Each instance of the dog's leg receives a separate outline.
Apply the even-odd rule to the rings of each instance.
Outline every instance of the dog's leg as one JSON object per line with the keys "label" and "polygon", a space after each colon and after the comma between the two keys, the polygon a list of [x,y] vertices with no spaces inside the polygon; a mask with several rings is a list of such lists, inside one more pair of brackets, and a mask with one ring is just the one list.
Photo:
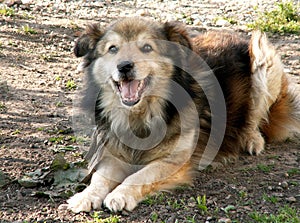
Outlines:
{"label": "dog's leg", "polygon": [[191,182],[192,176],[192,172],[191,157],[194,150],[193,146],[195,146],[195,131],[191,130],[186,136],[180,136],[179,140],[170,141],[168,146],[172,147],[173,152],[167,157],[153,161],[145,166],[140,170],[129,176],[105,198],[104,203],[109,209],[116,212],[125,209],[130,211],[134,209],[140,201],[144,199],[148,195],[150,195],[157,191],[169,189],[181,184],[187,184]]}
{"label": "dog's leg", "polygon": [[157,191],[164,190],[172,188],[177,185],[185,183],[190,183],[191,179],[190,177],[191,167],[189,162],[185,164],[178,169],[178,164],[174,163],[170,160],[162,160],[160,161],[154,162],[148,165],[139,171],[125,179],[125,181],[114,189],[110,194],[108,194],[104,201],[104,205],[112,211],[116,212],[125,209],[129,211],[133,210],[137,205],[141,201],[148,195],[150,195]]}
{"label": "dog's leg", "polygon": [[126,176],[130,174],[125,170],[129,170],[123,165],[125,165],[118,160],[110,156],[105,158],[104,158],[96,168],[97,168],[96,172],[92,176],[91,183],[85,190],[81,192],[76,194],[68,200],[68,209],[69,209],[76,213],[83,211],[88,212],[94,209],[100,209],[104,199],[109,192],[111,191],[126,178]]}
{"label": "dog's leg", "polygon": [[250,41],[249,51],[251,62],[251,79],[252,85],[250,95],[251,99],[251,103],[247,125],[245,130],[241,137],[242,144],[246,150],[251,154],[259,154],[264,148],[265,141],[260,132],[260,128],[261,124],[267,122],[270,107],[276,100],[280,92],[283,74],[283,67],[279,57],[274,48],[268,41],[264,33],[257,31],[254,32]]}

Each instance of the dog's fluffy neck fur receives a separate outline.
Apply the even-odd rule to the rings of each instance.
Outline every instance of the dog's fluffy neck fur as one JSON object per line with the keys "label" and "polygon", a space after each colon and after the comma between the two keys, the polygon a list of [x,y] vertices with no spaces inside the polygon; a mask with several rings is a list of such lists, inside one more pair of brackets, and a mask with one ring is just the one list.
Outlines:
{"label": "dog's fluffy neck fur", "polygon": [[132,107],[127,107],[123,105],[118,95],[117,96],[110,86],[103,86],[101,95],[99,99],[100,103],[96,109],[97,109],[96,113],[100,112],[102,119],[105,118],[105,120],[100,120],[106,122],[105,125],[115,132],[117,131],[126,133],[128,131],[132,131],[139,137],[143,138],[148,136],[152,120],[154,117],[159,119],[160,121],[165,122],[164,111],[166,101],[161,98],[152,96],[145,97],[138,104]]}

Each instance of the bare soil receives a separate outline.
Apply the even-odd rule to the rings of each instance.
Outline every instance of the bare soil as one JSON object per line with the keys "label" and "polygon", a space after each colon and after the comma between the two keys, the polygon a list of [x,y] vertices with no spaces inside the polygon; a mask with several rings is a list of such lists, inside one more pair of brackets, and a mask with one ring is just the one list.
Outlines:
{"label": "bare soil", "polygon": [[[90,213],[75,214],[65,210],[58,210],[59,205],[65,203],[66,198],[59,196],[37,196],[37,191],[55,191],[51,183],[35,186],[30,188],[19,185],[18,180],[26,173],[50,166],[55,153],[51,148],[62,145],[84,148],[88,146],[88,141],[76,141],[72,129],[72,99],[76,96],[84,75],[76,70],[80,61],[72,53],[74,42],[86,24],[95,21],[107,24],[123,13],[130,16],[136,9],[132,2],[101,2],[99,6],[83,6],[75,1],[65,1],[72,6],[72,10],[56,8],[55,1],[47,1],[42,5],[26,5],[19,3],[13,5],[16,14],[12,16],[0,15],[0,175],[4,174],[10,180],[0,188],[0,222],[85,222],[95,220]],[[266,150],[258,157],[243,154],[236,162],[221,169],[201,171],[192,187],[181,188],[155,196],[142,203],[131,213],[118,213],[121,222],[255,222],[249,214],[255,212],[262,214],[276,215],[280,209],[286,205],[297,210],[300,216],[300,141],[296,138],[283,143],[278,143],[266,146]],[[295,82],[299,83],[300,65],[300,37],[292,34],[280,35],[269,35],[270,40],[276,45],[286,67],[287,72]],[[193,198],[206,196],[207,211],[201,210]],[[80,149],[67,152],[67,158],[72,161],[80,158]],[[226,28],[246,34],[249,32],[237,25]],[[146,11],[139,11],[140,16],[158,19]],[[99,10],[107,16],[92,16],[95,9]],[[100,214],[104,219],[112,214],[105,209]],[[84,9],[91,13],[83,12],[84,16],[73,13]],[[191,25],[192,28],[209,29],[209,27]],[[32,28],[35,33],[26,32],[26,25]],[[73,87],[67,87],[71,80],[77,85]],[[209,9],[217,6],[206,2]],[[223,29],[215,26],[212,28]]]}

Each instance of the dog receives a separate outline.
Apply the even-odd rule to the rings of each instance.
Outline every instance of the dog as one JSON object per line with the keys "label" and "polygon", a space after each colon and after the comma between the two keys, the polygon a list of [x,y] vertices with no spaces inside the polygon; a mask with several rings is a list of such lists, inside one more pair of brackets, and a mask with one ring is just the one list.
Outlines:
{"label": "dog", "polygon": [[254,30],[250,39],[228,32],[209,31],[192,37],[189,31],[183,24],[173,22],[159,23],[138,18],[126,18],[114,22],[105,29],[100,28],[98,24],[89,25],[77,41],[74,50],[75,55],[83,58],[82,66],[89,80],[85,100],[90,100],[96,127],[87,157],[92,175],[90,185],[81,192],[76,194],[68,200],[68,208],[74,212],[88,212],[94,209],[100,209],[103,204],[113,212],[125,210],[131,211],[147,196],[159,191],[173,188],[179,185],[191,183],[198,169],[202,169],[215,162],[228,162],[237,158],[242,151],[257,155],[263,151],[266,142],[282,141],[300,129],[300,98],[299,89],[288,79],[279,56],[265,34]]}

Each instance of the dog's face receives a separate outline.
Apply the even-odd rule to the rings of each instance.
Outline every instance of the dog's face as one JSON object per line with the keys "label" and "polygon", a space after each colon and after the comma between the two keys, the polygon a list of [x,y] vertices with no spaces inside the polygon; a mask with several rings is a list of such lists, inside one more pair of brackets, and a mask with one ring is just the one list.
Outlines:
{"label": "dog's face", "polygon": [[93,68],[93,72],[100,81],[106,80],[105,81],[110,83],[114,91],[120,98],[122,104],[128,107],[136,105],[147,95],[151,95],[156,82],[163,79],[172,74],[172,62],[167,58],[161,55],[161,52],[154,38],[158,38],[150,35],[149,31],[145,30],[140,30],[138,33],[135,29],[132,36],[126,36],[130,30],[123,27],[116,27],[113,29],[108,31],[97,44],[96,49],[98,55],[102,55],[95,60],[95,64]]}
{"label": "dog's face", "polygon": [[85,56],[85,66],[91,69],[93,75],[98,84],[102,85],[110,85],[112,92],[118,96],[122,105],[128,108],[136,106],[146,98],[148,100],[155,100],[158,96],[166,98],[168,93],[168,82],[173,74],[174,62],[172,57],[177,56],[173,45],[168,44],[168,42],[175,42],[186,47],[191,48],[189,39],[185,29],[180,25],[171,23],[167,23],[162,26],[148,21],[138,20],[135,18],[131,18],[119,21],[112,25],[107,30],[102,31],[95,25],[89,26],[84,34],[78,39],[75,49],[75,56]]}

